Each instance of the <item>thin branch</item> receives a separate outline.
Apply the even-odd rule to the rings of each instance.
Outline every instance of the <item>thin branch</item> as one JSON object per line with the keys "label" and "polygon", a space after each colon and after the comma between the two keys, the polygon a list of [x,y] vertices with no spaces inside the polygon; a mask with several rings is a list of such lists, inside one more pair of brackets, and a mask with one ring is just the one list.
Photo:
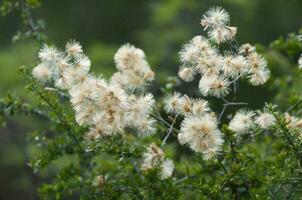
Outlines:
{"label": "thin branch", "polygon": [[161,146],[164,146],[165,145],[168,138],[169,138],[173,131],[174,126],[176,122],[176,120],[178,116],[179,115],[176,115],[171,124],[167,132],[167,134],[163,140],[161,144]]}
{"label": "thin branch", "polygon": [[229,102],[222,105],[225,106],[235,106],[248,105],[248,103],[244,102]]}

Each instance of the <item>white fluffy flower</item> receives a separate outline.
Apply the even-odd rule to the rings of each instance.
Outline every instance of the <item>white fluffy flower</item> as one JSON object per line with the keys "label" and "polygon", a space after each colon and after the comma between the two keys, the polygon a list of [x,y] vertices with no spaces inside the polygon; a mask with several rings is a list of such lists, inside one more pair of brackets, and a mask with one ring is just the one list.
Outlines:
{"label": "white fluffy flower", "polygon": [[185,44],[182,49],[179,53],[179,55],[181,62],[186,64],[187,63],[194,63],[196,60],[198,56],[199,50],[195,45],[191,44]]}
{"label": "white fluffy flower", "polygon": [[213,158],[214,155],[218,153],[221,148],[223,141],[220,131],[218,130],[216,118],[210,114],[206,114],[202,116],[189,116],[184,119],[181,125],[180,133],[178,135],[178,139],[181,144],[189,144],[190,148],[195,151],[202,153],[206,160]]}
{"label": "white fluffy flower", "polygon": [[252,72],[248,77],[249,78],[249,82],[253,85],[256,86],[261,85],[265,83],[266,83],[270,76],[270,71],[266,68],[262,68],[264,69],[261,69],[257,71]]}
{"label": "white fluffy flower", "polygon": [[229,82],[226,78],[219,76],[203,76],[200,81],[199,84],[199,88],[201,93],[205,96],[209,96],[222,97],[228,94],[229,92],[229,87],[230,83]]}
{"label": "white fluffy flower", "polygon": [[172,160],[168,159],[166,159],[162,164],[161,169],[162,167],[161,175],[161,179],[165,179],[171,177],[173,173],[175,166]]}
{"label": "white fluffy flower", "polygon": [[43,83],[44,83],[51,79],[52,75],[51,71],[48,66],[44,63],[42,63],[40,64],[33,69],[32,73],[33,77],[42,82]]}
{"label": "white fluffy flower", "polygon": [[296,128],[301,129],[302,127],[302,119],[296,117],[289,114],[290,113],[285,113],[285,117],[287,122],[287,127],[290,128]]}
{"label": "white fluffy flower", "polygon": [[128,111],[129,113],[128,118],[132,120],[133,121],[140,120],[138,119],[144,118],[147,116],[154,106],[155,105],[155,101],[152,94],[149,93],[149,94],[139,96],[131,95],[128,100]]}
{"label": "white fluffy flower", "polygon": [[143,155],[143,162],[141,168],[144,172],[145,171],[151,170],[156,168],[160,169],[160,171],[161,179],[165,179],[171,176],[172,176],[174,168],[174,164],[172,160],[168,159],[165,159],[165,155],[162,149],[156,145],[154,144],[150,144],[146,151]]}
{"label": "white fluffy flower", "polygon": [[202,99],[194,99],[192,105],[192,114],[195,115],[202,115],[207,112],[211,110],[210,109],[207,101],[206,101]]}
{"label": "white fluffy flower", "polygon": [[274,125],[276,121],[275,117],[271,114],[267,112],[260,112],[259,114],[258,112],[258,116],[255,119],[255,123],[260,127],[264,129],[266,129]]}
{"label": "white fluffy flower", "polygon": [[154,134],[156,130],[155,126],[156,122],[155,120],[148,118],[143,118],[141,119],[140,119],[134,122],[133,125],[137,128],[138,132],[139,135],[142,136],[148,136]]}
{"label": "white fluffy flower", "polygon": [[225,73],[226,74],[234,78],[237,78],[238,76],[247,72],[248,63],[245,57],[244,57],[240,55],[236,56],[232,55],[228,56],[227,55],[224,59],[223,69]]}
{"label": "white fluffy flower", "polygon": [[250,129],[253,124],[253,117],[255,114],[254,112],[246,110],[239,110],[235,115],[231,121],[230,121],[229,125],[229,129],[233,131],[238,134],[241,134]]}
{"label": "white fluffy flower", "polygon": [[256,52],[256,48],[250,44],[248,43],[241,45],[241,47],[239,49],[239,54],[244,56],[246,57],[250,55],[251,54]]}
{"label": "white fluffy flower", "polygon": [[226,10],[220,7],[212,7],[204,14],[202,20],[201,19],[201,24],[204,28],[205,30],[210,29],[216,29],[224,26],[228,24],[230,19],[229,15],[226,11]]}
{"label": "white fluffy flower", "polygon": [[231,40],[234,39],[234,38],[237,33],[237,27],[232,27],[224,26],[226,27],[214,29],[210,31],[209,32],[209,36],[218,44],[220,44]]}
{"label": "white fluffy flower", "polygon": [[42,49],[39,52],[39,57],[43,63],[45,60],[46,62],[49,61],[54,61],[59,58],[60,54],[60,53],[57,48],[56,48],[52,46],[50,46],[44,45]]}
{"label": "white fluffy flower", "polygon": [[146,60],[144,52],[140,49],[133,46],[129,44],[127,44],[120,47],[116,53],[114,57],[116,67],[119,71],[112,76],[111,81],[115,83],[120,84],[123,88],[131,91],[135,89],[140,89],[144,87],[149,82],[154,79],[154,72],[150,68],[149,64]]}
{"label": "white fluffy flower", "polygon": [[187,82],[189,82],[193,80],[194,79],[195,71],[193,68],[189,67],[185,67],[183,68],[178,72],[178,76],[183,80]]}
{"label": "white fluffy flower", "polygon": [[114,57],[114,60],[116,64],[117,69],[121,70],[126,69],[133,68],[137,68],[141,61],[141,60],[145,59],[145,55],[143,51],[140,49],[133,46],[129,44],[125,44],[119,48]]}
{"label": "white fluffy flower", "polygon": [[166,97],[164,101],[164,108],[167,113],[171,113],[178,114],[180,112],[180,108],[182,104],[183,98],[182,100],[182,95],[180,93],[176,92],[173,94],[171,94]]}
{"label": "white fluffy flower", "polygon": [[75,56],[80,54],[84,52],[83,51],[82,47],[79,42],[73,40],[69,42],[67,42],[66,47],[66,52],[70,55]]}

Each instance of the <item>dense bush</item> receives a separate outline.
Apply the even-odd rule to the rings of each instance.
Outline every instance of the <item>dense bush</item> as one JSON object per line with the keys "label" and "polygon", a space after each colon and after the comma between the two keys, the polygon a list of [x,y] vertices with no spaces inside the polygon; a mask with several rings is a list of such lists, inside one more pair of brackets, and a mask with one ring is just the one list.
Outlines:
{"label": "dense bush", "polygon": [[[81,45],[73,40],[68,42],[63,50],[44,44],[38,55],[40,62],[31,70],[22,66],[19,71],[26,83],[26,88],[38,98],[38,105],[30,105],[11,95],[2,98],[0,104],[2,121],[9,115],[20,113],[38,117],[48,122],[42,131],[31,132],[29,136],[39,149],[39,154],[29,163],[35,174],[61,159],[58,165],[60,169],[51,181],[42,185],[38,191],[42,199],[186,199],[190,198],[203,199],[298,199],[301,194],[301,137],[302,119],[293,116],[299,114],[302,103],[299,93],[299,78],[294,76],[289,80],[282,76],[282,70],[290,70],[277,67],[285,59],[295,63],[294,73],[298,74],[298,61],[302,47],[297,36],[292,34],[286,39],[279,38],[267,48],[245,44],[239,45],[236,40],[237,28],[230,25],[230,15],[221,7],[213,7],[204,14],[201,21],[204,33],[185,43],[179,52],[180,66],[178,77],[168,77],[155,97],[148,91],[156,74],[151,69],[144,51],[129,44],[123,45],[117,50],[114,59],[117,71],[109,79],[90,73],[90,60],[84,53]],[[263,108],[252,111],[254,102],[242,102],[242,91],[269,83],[268,90],[277,97],[270,102],[262,102]],[[200,77],[199,84],[193,81],[194,91],[182,94],[175,90],[193,80]],[[36,37],[41,43],[44,37],[30,25],[30,31],[20,35]]]}

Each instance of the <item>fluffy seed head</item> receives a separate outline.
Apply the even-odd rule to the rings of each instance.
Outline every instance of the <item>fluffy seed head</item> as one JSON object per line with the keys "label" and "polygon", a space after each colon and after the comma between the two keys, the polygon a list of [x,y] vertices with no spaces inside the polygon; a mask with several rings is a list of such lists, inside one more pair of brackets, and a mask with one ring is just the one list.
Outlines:
{"label": "fluffy seed head", "polygon": [[265,129],[269,128],[274,125],[276,121],[275,117],[271,114],[267,112],[260,112],[259,114],[258,112],[258,116],[255,119],[255,123],[261,128]]}
{"label": "fluffy seed head", "polygon": [[180,144],[189,144],[190,148],[195,151],[203,154],[205,160],[211,159],[216,154],[217,154],[221,147],[223,140],[220,131],[218,130],[216,118],[215,118],[210,114],[206,114],[201,116],[189,116],[184,119],[181,125],[181,129],[178,138]]}
{"label": "fluffy seed head", "polygon": [[254,112],[246,110],[239,110],[235,115],[231,121],[230,120],[229,126],[230,130],[234,131],[237,134],[241,134],[250,129],[253,124],[253,120]]}
{"label": "fluffy seed head", "polygon": [[214,29],[222,27],[228,24],[230,19],[229,15],[226,11],[226,10],[220,7],[212,7],[204,14],[202,19],[201,20],[201,24],[204,28],[205,30],[210,29]]}
{"label": "fluffy seed head", "polygon": [[33,69],[32,73],[33,77],[42,82],[43,83],[44,83],[51,79],[52,75],[51,71],[48,66],[44,63],[42,63],[40,64]]}

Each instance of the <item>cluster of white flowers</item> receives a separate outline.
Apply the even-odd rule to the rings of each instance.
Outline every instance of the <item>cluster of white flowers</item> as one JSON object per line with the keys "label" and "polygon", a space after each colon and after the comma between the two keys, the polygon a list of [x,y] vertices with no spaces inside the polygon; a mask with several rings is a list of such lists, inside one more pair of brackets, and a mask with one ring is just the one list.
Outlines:
{"label": "cluster of white flowers", "polygon": [[132,45],[126,44],[121,47],[117,52],[114,57],[116,67],[119,71],[114,74],[111,79],[113,83],[114,82],[120,84],[123,88],[131,91],[135,89],[140,89],[148,83],[154,79],[154,72],[151,70],[149,65],[145,58],[144,52],[140,49],[136,48]]}
{"label": "cluster of white flowers", "polygon": [[259,127],[263,129],[267,129],[271,127],[275,124],[276,119],[273,115],[266,111],[263,112],[259,111],[257,112],[257,116],[255,112],[243,109],[239,110],[239,112],[238,110],[232,119],[229,124],[229,129],[233,131],[238,135],[242,134],[250,130],[253,126],[257,125]]}
{"label": "cluster of white flowers", "polygon": [[179,93],[175,93],[169,96],[165,100],[165,109],[167,113],[179,115],[179,114],[184,116],[184,119],[181,124],[181,128],[178,137],[180,144],[188,144],[193,151],[198,152],[203,154],[205,160],[211,159],[217,154],[221,147],[223,141],[221,133],[218,128],[216,116],[211,111],[208,105],[208,102],[202,99],[192,99],[185,95],[183,96]]}
{"label": "cluster of white flowers", "polygon": [[[78,42],[72,41],[67,43],[65,51],[60,51],[54,47],[44,46],[40,51],[39,56],[41,63],[33,69],[32,73],[34,77],[43,83],[53,82],[58,89],[67,89],[70,95],[70,101],[75,111],[75,117],[78,124],[90,128],[90,130],[87,134],[89,138],[96,138],[102,135],[110,135],[123,133],[125,127],[131,127],[136,128],[141,135],[148,135],[154,132],[154,121],[148,116],[155,103],[152,94],[143,94],[136,96],[132,94],[128,94],[124,88],[125,84],[136,88],[145,85],[145,81],[150,81],[154,75],[145,59],[143,51],[132,46],[128,45],[124,45],[118,51],[115,57],[115,61],[122,76],[119,77],[115,75],[110,81],[89,74],[90,65],[91,63],[89,59],[83,52],[82,48]],[[143,78],[145,80],[134,84],[126,81],[126,79],[130,81],[131,70],[136,73],[137,79]],[[143,69],[142,73],[138,73],[138,69]],[[122,82],[117,80],[122,78]]]}
{"label": "cluster of white flowers", "polygon": [[200,35],[193,38],[189,43],[185,44],[183,48],[179,53],[180,58],[182,65],[178,74],[181,79],[185,81],[192,81],[197,73],[201,74],[199,85],[200,92],[205,96],[210,96],[221,97],[226,96],[229,92],[229,88],[230,84],[236,81],[241,77],[245,77],[248,78],[250,84],[255,86],[263,84],[268,80],[270,73],[266,61],[261,55],[256,52],[255,48],[249,44],[245,44],[233,51],[234,52],[228,51],[224,54],[221,53],[217,45],[213,44],[212,40],[218,44],[234,39],[237,31],[237,27],[230,27],[225,24],[229,24],[229,14],[223,9],[219,7],[216,7],[209,10],[202,18],[201,23],[205,30],[207,30],[209,34],[209,39]]}
{"label": "cluster of white flowers", "polygon": [[214,7],[212,8],[211,8],[204,14],[202,19],[201,20],[201,24],[207,32],[210,38],[211,37],[218,44],[223,43],[227,41],[232,40],[235,36],[237,32],[237,27],[231,27],[227,25],[230,23],[230,17],[228,13],[223,8],[219,7]]}
{"label": "cluster of white flowers", "polygon": [[168,178],[168,177],[172,176],[174,168],[175,167],[173,161],[165,158],[165,154],[162,149],[154,144],[150,144],[146,151],[143,155],[143,162],[141,168],[143,171],[147,171],[152,169],[159,168],[160,170],[161,178],[164,179]]}

